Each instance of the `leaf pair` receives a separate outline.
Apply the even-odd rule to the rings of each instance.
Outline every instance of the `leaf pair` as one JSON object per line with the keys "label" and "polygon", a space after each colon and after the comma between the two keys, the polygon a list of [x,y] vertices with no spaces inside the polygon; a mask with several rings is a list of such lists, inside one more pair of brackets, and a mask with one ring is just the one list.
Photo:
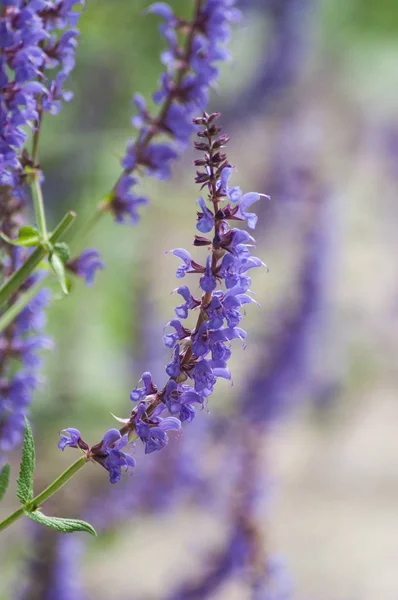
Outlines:
{"label": "leaf pair", "polygon": [[[58,280],[58,281],[63,292],[67,295],[69,292],[69,287],[65,271],[65,264],[70,257],[70,251],[68,245],[62,241],[53,245],[55,246],[49,245],[50,249],[48,259],[50,266]],[[15,246],[31,247],[40,245],[42,241],[40,237],[40,234],[37,228],[29,225],[30,226],[22,226],[19,230],[18,237],[13,239],[1,232],[0,233],[0,237],[8,243]]]}
{"label": "leaf pair", "polygon": [[[70,533],[76,531],[85,531],[93,535],[97,535],[94,529],[89,523],[79,520],[46,516],[35,506],[35,502],[33,490],[33,476],[35,468],[35,449],[33,435],[28,421],[25,419],[26,424],[20,471],[17,483],[17,495],[22,505],[25,515],[34,521],[41,523],[58,531],[66,533]],[[0,472],[0,501],[4,495],[8,486],[10,469],[10,465],[6,464]]]}

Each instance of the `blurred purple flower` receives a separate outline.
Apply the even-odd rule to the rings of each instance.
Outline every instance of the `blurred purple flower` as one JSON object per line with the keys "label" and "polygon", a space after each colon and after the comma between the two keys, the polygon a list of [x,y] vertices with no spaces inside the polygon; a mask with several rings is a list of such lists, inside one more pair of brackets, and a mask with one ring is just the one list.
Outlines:
{"label": "blurred purple flower", "polygon": [[67,261],[66,267],[76,275],[84,279],[87,286],[93,286],[94,280],[97,270],[104,268],[104,264],[100,257],[99,252],[93,248],[88,248],[81,253],[78,257]]}

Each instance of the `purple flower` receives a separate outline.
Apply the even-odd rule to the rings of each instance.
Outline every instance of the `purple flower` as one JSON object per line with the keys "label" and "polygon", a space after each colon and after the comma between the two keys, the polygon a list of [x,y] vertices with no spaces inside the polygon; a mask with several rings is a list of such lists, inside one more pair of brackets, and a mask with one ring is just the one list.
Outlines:
{"label": "purple flower", "polygon": [[193,334],[192,339],[192,350],[195,356],[200,357],[204,356],[210,352],[210,345],[208,332],[210,326],[207,322],[203,322],[199,327],[197,331]]}
{"label": "purple flower", "polygon": [[214,276],[212,272],[212,260],[211,256],[208,256],[206,263],[205,273],[203,277],[201,277],[200,282],[200,286],[202,290],[206,292],[210,292],[215,289],[217,284]]}
{"label": "purple flower", "polygon": [[213,392],[213,388],[216,382],[216,377],[212,369],[209,360],[203,359],[196,363],[191,373],[194,383],[195,391],[206,397],[210,396]]}
{"label": "purple flower", "polygon": [[172,378],[177,378],[180,373],[180,346],[177,344],[174,348],[174,353],[172,361],[167,365],[165,370],[166,370],[167,375]]}
{"label": "purple flower", "polygon": [[220,191],[223,195],[227,195],[228,193],[228,182],[231,176],[233,171],[233,167],[231,165],[227,165],[222,169],[220,177],[219,186],[218,186]]}
{"label": "purple flower", "polygon": [[133,389],[130,393],[130,399],[135,402],[140,401],[144,399],[148,396],[157,393],[157,387],[153,383],[151,373],[146,372],[142,374],[141,380],[145,385],[142,387]]}
{"label": "purple flower", "polygon": [[190,254],[185,250],[181,248],[177,248],[172,250],[172,254],[183,260],[183,264],[177,269],[176,274],[176,278],[182,278],[185,276],[186,272],[192,269],[192,258]]}
{"label": "purple flower", "polygon": [[87,286],[93,286],[95,276],[98,269],[104,269],[104,262],[99,258],[99,253],[95,248],[90,248],[83,251],[80,256],[67,262],[67,268],[78,276],[83,278]]}
{"label": "purple flower", "polygon": [[[181,154],[195,128],[192,121],[197,110],[204,110],[208,102],[209,90],[220,72],[216,64],[229,58],[224,46],[230,36],[230,24],[237,20],[239,13],[234,7],[235,0],[209,0],[199,6],[191,21],[185,22],[183,37],[186,31],[186,39],[181,41],[182,20],[176,16],[170,6],[164,2],[156,2],[146,10],[162,19],[159,29],[168,46],[161,54],[161,59],[167,70],[161,74],[157,91],[152,95],[156,104],[163,103],[157,116],[152,116],[143,97],[139,94],[135,94],[133,99],[138,111],[132,120],[132,124],[138,131],[136,139],[129,141],[125,155],[121,162],[124,172],[120,179],[130,176],[133,171],[140,167],[144,168],[147,175],[166,180],[170,175],[170,163]],[[135,207],[140,196],[135,196],[125,182],[120,189],[120,180],[112,192],[109,207],[118,222],[125,222],[128,214],[132,214],[131,222],[136,223],[138,216]],[[156,138],[165,134],[172,139],[168,142],[157,143]],[[201,222],[198,227],[206,227],[205,222]]]}
{"label": "purple flower", "polygon": [[192,310],[200,305],[200,301],[195,299],[191,294],[187,286],[181,286],[175,290],[179,294],[184,298],[185,302],[175,308],[176,315],[180,318],[187,318],[189,310]]}
{"label": "purple flower", "polygon": [[254,242],[255,240],[250,235],[247,231],[239,229],[231,229],[221,237],[220,245],[234,255],[241,258],[244,257],[249,257],[250,253],[248,249],[248,242]]}
{"label": "purple flower", "polygon": [[[31,128],[38,118],[38,103],[40,98],[42,110],[55,114],[60,110],[61,100],[69,100],[72,95],[62,89],[63,83],[73,68],[78,34],[77,30],[72,28],[77,22],[80,15],[79,11],[66,9],[67,5],[81,7],[82,2],[57,0],[51,3],[43,0],[35,0],[27,4],[19,2],[4,3],[0,21],[0,117],[3,125],[0,136],[0,184],[9,184],[14,177],[14,185],[19,186],[22,167],[19,161],[19,154],[27,138],[26,128]],[[55,68],[59,69],[52,82],[48,72]]]}
{"label": "purple flower", "polygon": [[196,227],[200,232],[205,233],[209,232],[213,229],[214,225],[214,216],[212,212],[208,208],[202,196],[198,197],[198,203],[202,210],[202,212],[198,212],[198,219]]}
{"label": "purple flower", "polygon": [[58,443],[58,449],[64,450],[66,446],[70,446],[72,448],[78,448],[81,437],[80,431],[74,428],[66,428],[60,432],[60,439]]}
{"label": "purple flower", "polygon": [[167,430],[181,431],[181,424],[180,420],[174,417],[168,417],[164,418],[156,417],[152,418],[151,422],[143,421],[142,418],[147,408],[146,402],[139,405],[135,420],[135,426],[138,435],[145,446],[145,453],[147,454],[163,449],[168,442]]}
{"label": "purple flower", "polygon": [[182,326],[181,322],[177,319],[172,319],[165,327],[171,327],[175,329],[175,333],[168,333],[163,336],[163,342],[166,347],[173,348],[175,344],[176,344],[178,340],[182,340],[190,335],[190,330]]}
{"label": "purple flower", "polygon": [[[251,268],[263,264],[260,260],[250,255],[250,247],[255,241],[245,230],[229,228],[228,220],[236,218],[237,210],[227,205],[224,209],[219,207],[222,196],[227,197],[227,185],[231,167],[219,166],[225,159],[225,155],[212,156],[208,147],[223,148],[228,140],[227,135],[213,140],[218,129],[213,124],[218,114],[204,115],[194,120],[195,124],[206,126],[195,146],[205,152],[205,159],[196,162],[200,166],[207,166],[204,173],[197,172],[196,182],[208,187],[209,197],[217,207],[217,220],[204,204],[203,198],[198,201],[203,211],[199,218],[203,223],[208,219],[205,229],[209,231],[210,219],[214,229],[213,241],[207,241],[211,248],[204,267],[194,261],[187,250],[179,248],[170,251],[183,261],[176,273],[177,278],[183,278],[186,273],[201,274],[200,285],[203,292],[201,300],[193,298],[187,286],[181,286],[176,290],[186,301],[176,308],[176,315],[186,319],[190,310],[200,307],[196,324],[193,328],[184,327],[178,317],[169,321],[165,327],[173,329],[164,334],[163,341],[168,348],[174,349],[172,358],[165,369],[169,379],[163,388],[157,391],[148,372],[143,375],[144,386],[132,390],[130,398],[140,403],[133,409],[130,418],[120,420],[125,424],[120,432],[136,433],[144,444],[146,454],[162,449],[168,442],[167,430],[180,430],[182,421],[192,421],[195,415],[194,403],[203,406],[204,400],[211,395],[218,378],[232,379],[227,363],[231,355],[231,341],[235,339],[245,340],[246,332],[238,326],[242,318],[242,307],[255,301],[247,292],[251,281],[245,273]],[[125,436],[119,435],[121,440],[107,445],[107,439],[90,450],[96,461],[105,452],[107,462],[103,465],[111,472],[111,481],[120,478],[119,466],[125,457],[114,453],[124,444]],[[253,216],[244,210],[260,195],[245,195],[242,207],[247,219],[253,222]],[[217,282],[225,283],[226,291],[217,288]],[[161,416],[166,409],[174,416],[165,418]],[[211,173],[224,178],[215,182]],[[111,430],[113,437],[118,430]],[[185,382],[190,379],[194,386]],[[225,194],[220,193],[224,186]]]}
{"label": "purple flower", "polygon": [[135,461],[132,457],[121,450],[123,448],[129,443],[127,434],[121,436],[120,432],[116,429],[111,429],[106,432],[100,445],[94,449],[92,448],[93,459],[109,471],[110,483],[117,483],[121,478],[121,468],[125,466],[126,470],[135,466]]}
{"label": "purple flower", "polygon": [[[15,319],[11,327],[0,333],[0,369],[1,373],[0,384],[0,461],[5,459],[5,454],[21,441],[25,427],[24,418],[28,411],[34,391],[39,385],[41,379],[39,371],[41,366],[41,351],[52,347],[52,340],[41,332],[46,323],[45,309],[51,296],[49,290],[41,289]],[[9,277],[22,263],[28,254],[23,248],[13,246],[0,239],[2,255],[0,262],[0,275],[3,280]],[[16,202],[3,191],[0,198],[5,216],[2,221],[2,230],[10,237],[15,237],[20,218],[19,211],[23,203]],[[22,286],[16,297],[28,290],[40,280],[42,273],[38,272],[29,277]]]}
{"label": "purple flower", "polygon": [[110,209],[115,218],[115,221],[119,223],[123,223],[127,220],[131,221],[131,223],[135,223],[139,220],[138,207],[148,202],[145,197],[136,195],[132,190],[138,181],[137,179],[128,175],[124,175],[119,179],[109,204]]}
{"label": "purple flower", "polygon": [[251,284],[251,278],[245,274],[250,269],[256,267],[265,266],[268,271],[268,268],[259,258],[250,256],[246,257],[246,256],[237,258],[231,254],[226,254],[223,258],[221,262],[219,274],[225,281],[226,288],[231,288],[238,286],[242,292],[246,292],[249,288]]}
{"label": "purple flower", "polygon": [[254,213],[248,213],[247,210],[252,204],[260,199],[260,197],[264,197],[270,200],[270,196],[264,194],[260,194],[252,192],[244,195],[239,199],[239,209],[237,213],[237,216],[247,220],[248,226],[252,229],[254,229],[257,223],[258,219],[257,215]]}
{"label": "purple flower", "polygon": [[172,415],[178,415],[180,421],[186,421],[191,422],[195,416],[195,409],[192,405],[194,402],[203,405],[204,398],[197,393],[191,386],[184,384],[177,384],[175,380],[171,379],[166,386],[163,401]]}

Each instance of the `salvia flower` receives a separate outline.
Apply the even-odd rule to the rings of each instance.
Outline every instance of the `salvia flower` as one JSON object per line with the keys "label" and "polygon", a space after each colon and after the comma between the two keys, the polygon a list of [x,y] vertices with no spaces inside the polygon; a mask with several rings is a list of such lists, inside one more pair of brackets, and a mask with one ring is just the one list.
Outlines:
{"label": "salvia flower", "polygon": [[[202,293],[200,300],[195,299],[187,286],[181,286],[176,290],[186,301],[175,308],[177,316],[185,319],[193,309],[197,313],[196,326],[185,327],[177,317],[167,322],[163,342],[173,352],[165,369],[168,380],[161,390],[155,385],[149,372],[145,372],[142,377],[143,386],[132,389],[130,399],[137,403],[128,419],[118,419],[125,424],[119,431],[112,429],[112,436],[119,432],[118,442],[112,448],[118,449],[130,439],[139,438],[143,443],[147,454],[160,450],[167,444],[169,430],[180,431],[182,421],[191,422],[195,416],[195,405],[202,406],[212,393],[218,378],[231,379],[231,373],[228,367],[228,361],[231,355],[231,341],[235,339],[245,341],[246,333],[239,325],[243,316],[242,307],[253,302],[249,288],[251,281],[246,274],[249,269],[263,265],[261,260],[250,255],[255,241],[244,229],[230,228],[229,221],[234,219],[236,211],[229,205],[228,182],[232,169],[221,150],[228,140],[227,136],[218,136],[221,130],[214,125],[219,113],[205,114],[193,122],[204,127],[198,134],[199,142],[195,143],[196,148],[204,152],[204,158],[196,161],[196,165],[204,167],[204,171],[197,173],[196,182],[208,190],[207,202],[213,207],[209,210],[202,195],[198,201],[206,220],[212,219],[213,241],[209,241],[209,251],[204,265],[194,261],[189,252],[181,248],[172,249],[172,254],[183,261],[176,273],[177,279],[200,275],[199,282]],[[108,456],[108,447],[105,439],[91,449],[88,455],[110,471],[112,484],[119,479],[120,470],[115,474],[112,469],[125,459],[118,454],[114,463],[114,451]],[[243,203],[239,218],[252,226],[256,223],[251,213],[247,213],[246,208],[262,195],[255,193],[242,195],[235,190],[235,196]],[[207,2],[207,8],[218,3]],[[163,4],[156,9],[163,13]],[[163,416],[166,411],[172,416]],[[206,232],[210,231],[208,222]]]}
{"label": "salvia flower", "polygon": [[78,448],[81,437],[80,431],[74,428],[66,428],[60,432],[60,439],[58,443],[58,447],[63,451],[67,445],[73,448]]}
{"label": "salvia flower", "polygon": [[119,481],[121,477],[121,468],[124,467],[127,469],[135,466],[135,461],[132,457],[121,450],[123,448],[128,444],[128,435],[126,434],[122,436],[117,429],[111,429],[106,432],[102,441],[96,448],[92,448],[93,458],[106,469],[109,471],[110,481],[111,483],[115,483]]}
{"label": "salvia flower", "polygon": [[71,100],[72,94],[63,90],[63,83],[73,68],[78,32],[74,27],[77,24],[83,2],[79,0],[37,0],[29,2],[23,2],[19,0],[3,0],[0,18],[0,118],[1,122],[0,145],[0,184],[9,185],[21,194],[20,177],[22,173],[21,152],[27,137],[26,128],[36,127],[39,122],[41,112],[47,111],[53,114],[59,112],[62,100]]}
{"label": "salvia flower", "polygon": [[[15,319],[0,334],[0,461],[4,458],[6,453],[17,445],[21,440],[25,426],[24,419],[28,411],[35,390],[41,382],[40,368],[41,364],[41,351],[53,347],[50,338],[42,333],[46,320],[45,311],[50,299],[49,289],[41,289]],[[8,188],[0,192],[0,230],[10,238],[14,238],[22,222],[21,211],[24,207],[24,199],[15,197]],[[18,269],[27,257],[26,251],[22,248],[7,243],[4,239],[0,239],[0,281],[6,280]],[[39,272],[29,276],[15,296],[14,300],[40,281],[42,274]],[[3,310],[8,309],[7,304]]]}
{"label": "salvia flower", "polygon": [[[134,171],[141,170],[147,175],[161,179],[169,179],[171,162],[180,155],[195,129],[192,119],[198,110],[204,110],[208,102],[210,88],[214,83],[219,74],[218,63],[226,60],[229,56],[225,46],[230,36],[230,25],[239,19],[240,13],[235,7],[235,0],[207,0],[203,2],[195,2],[194,14],[190,22],[178,17],[166,2],[154,2],[146,12],[156,15],[162,19],[159,29],[167,44],[167,49],[162,52],[161,59],[166,68],[160,77],[158,90],[153,94],[153,101],[160,106],[158,116],[151,115],[144,98],[138,93],[132,98],[138,113],[132,119],[133,126],[138,130],[135,139],[129,141],[125,154],[121,162],[123,172],[104,207],[113,214],[117,222],[130,221],[134,224],[138,218],[138,207],[147,201],[134,190],[138,182],[137,178],[130,176]],[[164,139],[160,142],[155,139],[160,136]],[[181,34],[184,39],[180,42]]]}
{"label": "salvia flower", "polygon": [[104,262],[100,259],[99,252],[93,248],[89,248],[85,250],[76,258],[69,260],[66,265],[68,270],[72,272],[76,275],[84,279],[87,286],[93,286],[94,280],[97,270],[104,268]]}

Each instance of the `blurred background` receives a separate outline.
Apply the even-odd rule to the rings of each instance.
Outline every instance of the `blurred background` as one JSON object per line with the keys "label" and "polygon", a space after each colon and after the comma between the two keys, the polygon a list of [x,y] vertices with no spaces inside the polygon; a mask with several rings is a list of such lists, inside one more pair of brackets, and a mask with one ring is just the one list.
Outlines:
{"label": "blurred background", "polygon": [[[241,3],[243,19],[231,38],[232,63],[224,65],[219,87],[213,91],[211,109],[222,112],[221,124],[231,137],[228,158],[237,168],[231,184],[272,196],[258,205],[257,253],[271,269],[254,272],[252,288],[261,307],[249,306],[244,327],[249,331],[246,350],[236,342],[231,367],[234,385],[222,381],[204,411],[160,454],[144,457],[139,446],[133,452],[138,464],[132,475],[110,489],[106,472],[96,465],[86,469],[48,504],[48,513],[84,517],[99,529],[97,540],[82,534],[62,537],[20,521],[3,535],[0,548],[0,598],[128,600],[262,600],[396,600],[398,596],[398,401],[398,282],[396,273],[398,168],[398,4],[393,0],[375,2],[319,0],[247,0]],[[143,182],[143,190],[152,198],[137,227],[121,226],[104,217],[85,244],[99,249],[106,265],[90,290],[78,281],[68,299],[55,296],[48,313],[48,331],[56,342],[55,350],[44,355],[45,379],[32,407],[32,422],[37,442],[37,491],[74,460],[71,451],[57,451],[58,431],[71,425],[84,432],[84,439],[94,444],[114,422],[109,412],[127,417],[131,409],[129,393],[145,370],[150,370],[160,385],[164,382],[163,366],[169,359],[161,341],[164,324],[173,316],[176,259],[164,253],[173,247],[190,247],[194,230],[197,190],[194,184],[193,152],[186,152],[169,182]],[[116,180],[130,129],[132,92],[139,91],[149,99],[161,71],[159,54],[163,46],[154,17],[142,15],[147,1],[97,0],[83,14],[77,66],[71,77],[75,98],[57,117],[45,119],[41,153],[50,223],[56,223],[67,209],[75,208],[82,223]],[[189,14],[192,2],[170,0],[177,13]],[[15,504],[11,492],[2,504],[11,510]],[[19,457],[18,450],[11,456],[15,473]]]}

